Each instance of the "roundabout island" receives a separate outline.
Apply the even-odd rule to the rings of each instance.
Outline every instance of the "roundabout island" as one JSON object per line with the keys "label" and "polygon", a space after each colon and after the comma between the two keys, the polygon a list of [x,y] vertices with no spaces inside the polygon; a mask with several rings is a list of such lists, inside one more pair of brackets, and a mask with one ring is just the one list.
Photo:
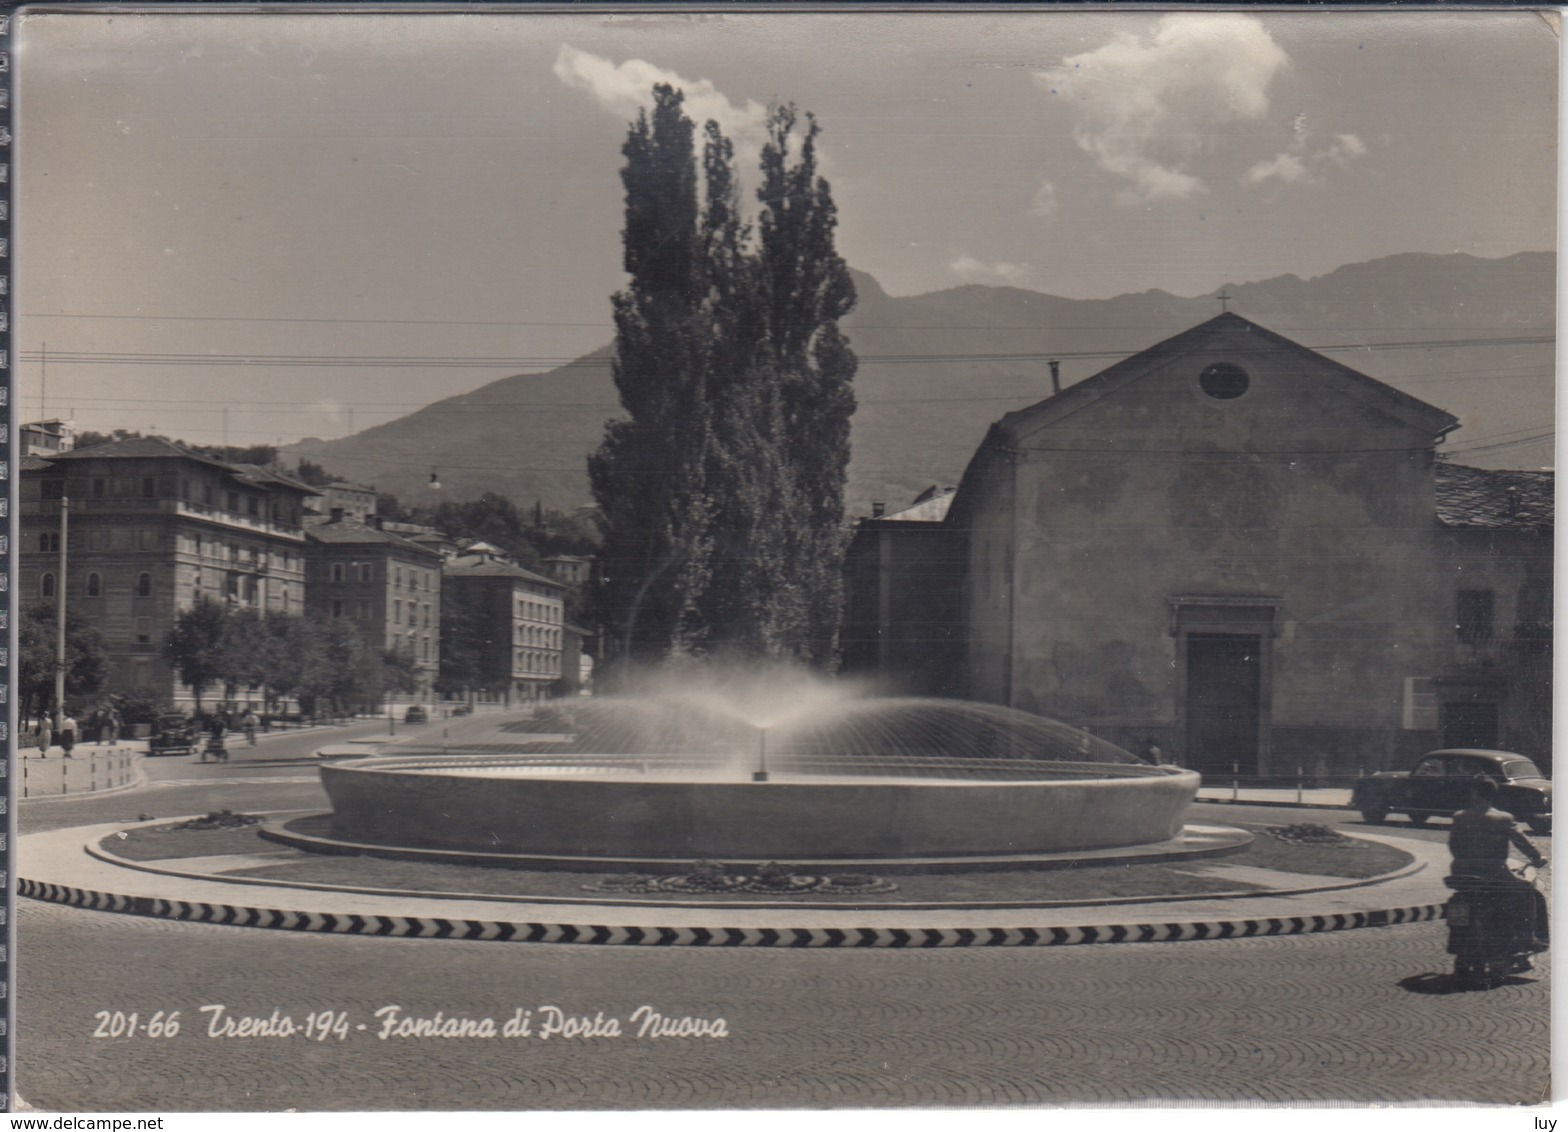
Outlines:
{"label": "roundabout island", "polygon": [[1289,830],[1187,822],[1199,776],[1177,768],[1155,767],[1090,734],[1008,709],[951,701],[858,699],[833,692],[770,711],[709,696],[608,699],[535,718],[495,713],[434,741],[418,737],[355,758],[323,760],[319,774],[332,811],[215,815],[56,830],[25,838],[21,895],[114,912],[240,926],[372,935],[668,946],[943,947],[1145,942],[1298,934],[1433,920],[1444,900],[1440,851],[1399,839],[1334,834],[1314,844]]}

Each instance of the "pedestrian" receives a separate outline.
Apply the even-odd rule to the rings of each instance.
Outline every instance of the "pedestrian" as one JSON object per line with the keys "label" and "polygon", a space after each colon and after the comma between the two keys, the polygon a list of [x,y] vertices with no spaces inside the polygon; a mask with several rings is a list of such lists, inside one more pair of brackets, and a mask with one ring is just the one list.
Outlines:
{"label": "pedestrian", "polygon": [[115,706],[111,705],[107,713],[107,722],[106,726],[109,733],[110,746],[116,748],[123,724],[123,719]]}
{"label": "pedestrian", "polygon": [[38,730],[40,757],[47,757],[48,752],[52,745],[53,739],[52,722],[46,714],[40,721]]}
{"label": "pedestrian", "polygon": [[95,735],[95,745],[103,746],[108,728],[108,713],[107,708],[101,708],[94,712],[91,725]]}
{"label": "pedestrian", "polygon": [[1156,766],[1164,765],[1164,759],[1162,751],[1153,738],[1145,739],[1141,752],[1142,757],[1148,762]]}
{"label": "pedestrian", "polygon": [[228,754],[224,740],[226,727],[223,715],[216,712],[210,719],[209,730],[209,739],[206,752],[219,761],[228,761]]}
{"label": "pedestrian", "polygon": [[68,714],[60,721],[59,734],[59,740],[65,758],[70,759],[74,757],[72,752],[78,738],[78,725],[76,719]]}
{"label": "pedestrian", "polygon": [[249,746],[257,746],[257,730],[260,724],[260,720],[253,710],[247,710],[241,721]]}

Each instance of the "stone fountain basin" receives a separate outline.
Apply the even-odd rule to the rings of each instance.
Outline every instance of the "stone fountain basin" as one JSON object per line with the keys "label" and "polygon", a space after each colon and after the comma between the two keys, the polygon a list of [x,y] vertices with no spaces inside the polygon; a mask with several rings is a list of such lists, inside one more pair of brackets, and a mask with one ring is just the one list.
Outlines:
{"label": "stone fountain basin", "polygon": [[365,844],[552,857],[764,861],[1027,855],[1150,844],[1178,837],[1200,782],[1199,774],[1179,768],[1091,763],[975,762],[963,777],[927,777],[880,759],[876,774],[802,774],[774,771],[767,782],[668,770],[655,761],[559,756],[544,760],[373,759],[321,767],[322,782],[333,806],[332,831],[341,840]]}

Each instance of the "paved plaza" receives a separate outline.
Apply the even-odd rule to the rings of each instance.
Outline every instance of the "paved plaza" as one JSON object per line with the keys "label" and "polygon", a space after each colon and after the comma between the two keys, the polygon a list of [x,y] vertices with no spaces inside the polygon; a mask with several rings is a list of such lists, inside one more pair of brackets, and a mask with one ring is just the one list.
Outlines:
{"label": "paved plaza", "polygon": [[[40,1110],[508,1109],[773,1107],[1183,1102],[1538,1103],[1548,1093],[1548,972],[1487,991],[1455,992],[1445,979],[1444,927],[1430,923],[1292,937],[1057,948],[839,950],[630,948],[351,937],[225,927],[117,915],[23,900],[18,908],[18,1089]],[[258,747],[254,762],[213,768],[171,759],[148,764],[149,786],[107,797],[33,801],[18,815],[22,832],[220,809],[324,806],[306,763],[290,760],[303,737]],[[504,1022],[520,1009],[533,1012],[529,1037],[376,1037],[389,1005],[408,1018]],[[343,1037],[209,1037],[207,1006],[224,1006],[227,1017],[306,1018],[329,1010]],[[723,1019],[726,1037],[638,1037],[631,1016],[643,1005],[669,1018]],[[551,1005],[570,1015],[621,1020],[622,1036],[538,1037]],[[141,1019],[181,1011],[178,1036],[93,1037],[115,1011]],[[1300,811],[1253,809],[1246,820],[1302,820]],[[1203,807],[1197,820],[1235,820],[1231,807]],[[1315,811],[1310,821],[1356,821],[1351,814]],[[1384,827],[1421,841],[1442,833]]]}

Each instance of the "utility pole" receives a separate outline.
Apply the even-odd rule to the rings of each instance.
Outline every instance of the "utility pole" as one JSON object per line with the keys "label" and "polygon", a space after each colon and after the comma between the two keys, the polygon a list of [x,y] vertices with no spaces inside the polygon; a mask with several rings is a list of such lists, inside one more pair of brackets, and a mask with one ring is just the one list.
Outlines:
{"label": "utility pole", "polygon": [[57,625],[55,691],[55,723],[56,729],[64,716],[66,668],[66,574],[68,563],[68,524],[69,502],[66,486],[63,482],[60,504],[58,574],[55,589],[57,608]]}

